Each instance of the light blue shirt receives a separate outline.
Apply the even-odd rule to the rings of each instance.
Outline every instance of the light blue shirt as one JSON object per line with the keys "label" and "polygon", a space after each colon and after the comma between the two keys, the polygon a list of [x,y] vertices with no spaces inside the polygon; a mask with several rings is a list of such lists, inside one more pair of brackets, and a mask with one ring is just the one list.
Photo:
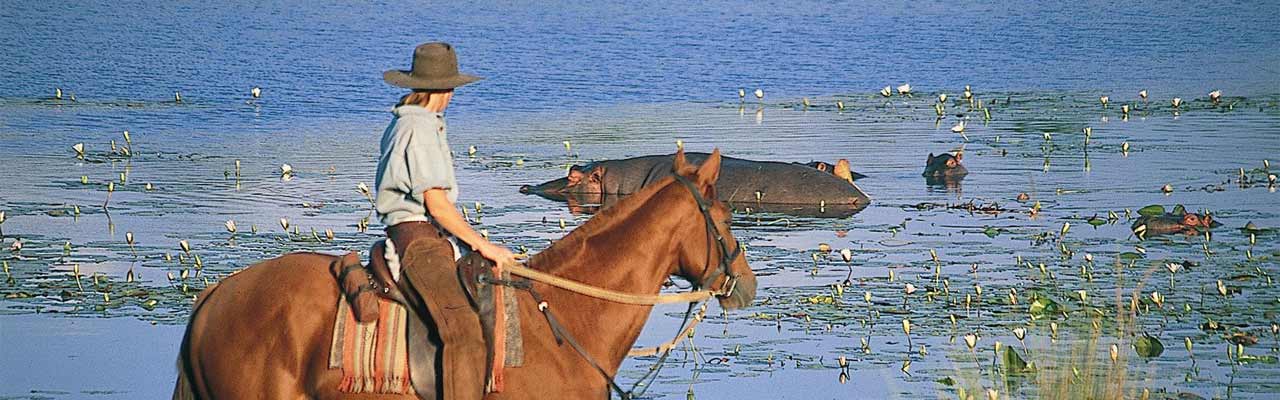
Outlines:
{"label": "light blue shirt", "polygon": [[388,227],[403,222],[429,220],[423,195],[428,189],[445,189],[450,202],[456,202],[458,193],[452,157],[447,140],[446,125],[443,113],[429,111],[423,107],[415,105],[405,105],[393,109],[394,117],[381,138],[379,163],[377,168],[375,208],[383,224]]}

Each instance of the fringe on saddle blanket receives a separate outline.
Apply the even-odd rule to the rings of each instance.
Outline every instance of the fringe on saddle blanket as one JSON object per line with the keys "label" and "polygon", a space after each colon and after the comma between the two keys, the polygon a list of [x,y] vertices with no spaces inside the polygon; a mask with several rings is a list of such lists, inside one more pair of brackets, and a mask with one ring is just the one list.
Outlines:
{"label": "fringe on saddle blanket", "polygon": [[379,299],[379,314],[376,321],[367,323],[357,323],[345,298],[339,296],[337,317],[335,321],[328,368],[342,370],[342,379],[338,390],[345,393],[367,393],[400,394],[413,393],[410,381],[406,338],[405,334],[407,311],[403,306],[384,299]]}

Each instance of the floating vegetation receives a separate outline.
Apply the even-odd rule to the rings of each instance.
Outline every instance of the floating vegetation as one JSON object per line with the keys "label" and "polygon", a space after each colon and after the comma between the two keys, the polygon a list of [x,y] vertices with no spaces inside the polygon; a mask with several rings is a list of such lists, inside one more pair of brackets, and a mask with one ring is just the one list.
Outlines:
{"label": "floating vegetation", "polygon": [[[872,90],[826,97],[809,95],[765,103],[762,89],[755,91],[762,125],[739,109],[751,90],[727,91],[725,104],[674,107],[533,128],[518,144],[478,138],[475,143],[455,142],[464,212],[490,239],[534,253],[590,217],[556,204],[517,195],[508,183],[532,183],[563,175],[576,156],[595,159],[670,151],[674,126],[684,146],[700,151],[716,144],[759,158],[802,161],[847,157],[866,167],[869,178],[857,181],[876,201],[851,218],[827,219],[740,212],[731,225],[761,281],[754,307],[705,319],[695,334],[696,347],[679,348],[653,385],[656,399],[682,396],[706,382],[752,382],[798,376],[809,384],[848,390],[871,374],[889,378],[902,397],[1023,398],[1075,397],[1118,398],[1267,397],[1279,389],[1280,306],[1273,280],[1280,254],[1280,215],[1275,210],[1266,146],[1251,146],[1223,130],[1272,133],[1280,96],[1192,98],[1173,106],[1170,93],[1113,94],[1101,108],[1099,93],[997,93],[964,88],[889,87],[887,97]],[[254,262],[292,251],[364,252],[382,233],[372,209],[373,142],[296,146],[240,155],[205,142],[180,142],[182,153],[147,147],[175,136],[140,128],[109,151],[120,130],[95,138],[69,138],[18,164],[33,171],[13,198],[6,194],[0,221],[3,244],[0,313],[133,318],[163,324],[183,324],[194,294]],[[962,182],[930,186],[919,178],[921,154],[962,148],[971,174]],[[625,380],[647,373],[655,358],[628,360],[619,374]],[[1174,218],[1182,226],[1190,213],[1202,224],[1160,235],[1157,219]],[[680,319],[680,312],[655,307],[653,331]],[[653,134],[654,114],[671,123]],[[847,137],[857,127],[857,145],[831,139]],[[688,287],[677,279],[665,291]],[[96,207],[110,194],[109,208]]]}

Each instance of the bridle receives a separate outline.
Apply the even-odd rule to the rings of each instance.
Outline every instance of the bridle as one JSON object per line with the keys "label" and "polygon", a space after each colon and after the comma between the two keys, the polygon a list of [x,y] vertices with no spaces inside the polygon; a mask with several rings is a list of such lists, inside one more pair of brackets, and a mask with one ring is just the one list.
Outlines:
{"label": "bridle", "polygon": [[[676,294],[638,295],[605,289],[558,277],[522,266],[510,266],[502,269],[527,280],[522,281],[506,280],[499,277],[480,277],[483,282],[507,286],[528,291],[537,302],[539,311],[544,315],[558,344],[568,343],[577,353],[604,377],[612,391],[617,393],[623,399],[632,399],[642,394],[634,393],[643,383],[645,390],[652,385],[645,384],[646,380],[652,381],[675,345],[690,335],[694,326],[703,319],[706,311],[705,301],[711,298],[726,298],[732,296],[740,277],[731,271],[732,262],[742,255],[741,245],[736,243],[731,254],[724,236],[716,225],[710,213],[713,203],[704,197],[697,188],[688,178],[675,174],[674,179],[685,187],[691,194],[705,222],[707,237],[713,239],[720,255],[717,265],[712,265],[709,250],[703,272],[703,277],[689,292]],[[638,305],[650,305],[683,302],[689,304],[677,334],[672,340],[652,348],[631,350],[628,355],[660,355],[657,363],[628,390],[623,390],[616,381],[580,344],[558,321],[552,313],[548,303],[535,291],[528,280],[536,281],[584,295],[618,303]],[[722,279],[718,289],[710,289],[710,285]]]}
{"label": "bridle", "polygon": [[725,279],[718,289],[714,289],[718,297],[726,298],[732,295],[738,281],[738,276],[732,273],[730,264],[741,255],[741,246],[735,243],[734,251],[730,253],[724,237],[716,226],[710,212],[712,203],[702,196],[695,186],[689,179],[677,174],[673,175],[675,180],[687,188],[692,195],[704,220],[708,237],[714,239],[720,255],[718,268],[713,269],[708,260],[703,272],[704,277],[698,285],[700,287],[710,288],[708,282],[714,282],[723,276]]}

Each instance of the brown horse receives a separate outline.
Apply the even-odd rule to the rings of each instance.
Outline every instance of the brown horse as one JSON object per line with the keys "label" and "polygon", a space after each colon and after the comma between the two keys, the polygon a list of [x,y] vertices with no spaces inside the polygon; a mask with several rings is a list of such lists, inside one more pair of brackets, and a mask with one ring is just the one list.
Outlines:
{"label": "brown horse", "polygon": [[[326,368],[339,291],[329,268],[335,257],[311,253],[295,253],[258,263],[203,291],[193,311],[178,361],[180,374],[174,398],[193,395],[201,399],[325,399],[348,398],[375,399],[412,399],[415,395],[351,394],[337,392],[341,371]],[[714,185],[719,173],[720,156],[718,150],[699,167],[689,165],[680,151],[674,167],[684,182],[669,178],[627,198],[599,214],[527,262],[531,268],[598,287],[636,294],[657,294],[669,276],[675,275],[714,290],[727,289],[725,275],[738,277],[729,295],[718,299],[721,306],[729,310],[749,305],[755,296],[756,279],[729,230],[730,212],[722,203],[712,201],[704,214],[695,198],[715,199]],[[505,369],[505,391],[488,394],[488,399],[601,399],[610,395],[606,379],[568,345],[558,345],[537,303],[527,292],[520,292],[519,309],[525,355],[523,367]],[[570,335],[613,377],[639,334],[653,307],[608,302],[537,283],[533,285]]]}

